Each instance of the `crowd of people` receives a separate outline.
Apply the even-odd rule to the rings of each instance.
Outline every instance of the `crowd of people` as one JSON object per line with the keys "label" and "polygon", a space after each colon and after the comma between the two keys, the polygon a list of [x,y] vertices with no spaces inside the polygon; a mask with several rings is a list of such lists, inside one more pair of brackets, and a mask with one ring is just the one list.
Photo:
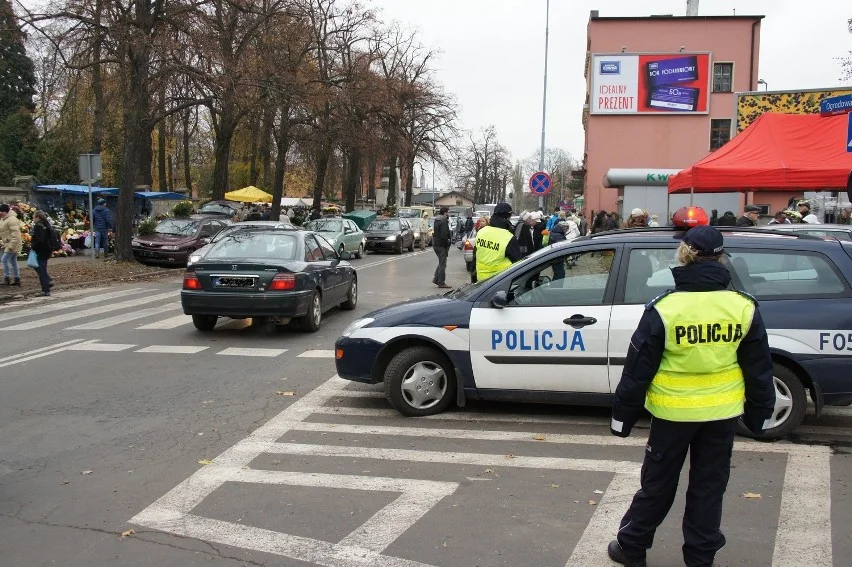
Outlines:
{"label": "crowd of people", "polygon": [[[60,237],[57,231],[51,224],[43,211],[39,210],[34,213],[30,241],[30,252],[27,261],[27,266],[34,268],[38,275],[43,295],[49,296],[54,283],[47,271],[47,264],[54,251],[58,250],[61,245]],[[20,269],[18,263],[18,257],[22,251],[23,240],[21,234],[21,225],[15,210],[5,203],[0,205],[0,246],[3,252],[2,257],[4,276],[3,285],[12,286],[21,286]]]}

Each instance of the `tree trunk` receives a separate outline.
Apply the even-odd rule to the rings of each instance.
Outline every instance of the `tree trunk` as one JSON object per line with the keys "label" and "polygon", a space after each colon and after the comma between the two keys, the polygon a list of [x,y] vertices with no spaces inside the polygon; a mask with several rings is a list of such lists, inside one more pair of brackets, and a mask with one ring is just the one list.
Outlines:
{"label": "tree trunk", "polygon": [[387,206],[397,206],[397,195],[398,191],[397,182],[396,169],[397,159],[395,155],[389,161],[389,176],[388,191]]}
{"label": "tree trunk", "polygon": [[377,155],[373,151],[368,160],[368,178],[367,199],[374,201],[376,197],[375,191],[376,183],[376,171],[378,164]]}
{"label": "tree trunk", "polygon": [[[283,106],[281,110],[282,122],[277,130],[275,138],[276,152],[274,178],[272,189],[273,200],[271,214],[271,218],[275,220],[280,220],[281,206],[281,200],[285,193],[285,180],[287,164],[287,156],[291,142],[289,131],[289,109]],[[267,166],[264,166],[266,172]]]}
{"label": "tree trunk", "polygon": [[316,158],[316,172],[315,181],[313,189],[313,208],[320,209],[323,195],[323,191],[331,153],[332,145],[332,141],[330,135],[326,135],[321,147],[318,151]]}
{"label": "tree trunk", "polygon": [[135,184],[136,187],[147,187],[149,188],[153,186],[153,174],[152,170],[153,160],[153,143],[152,138],[154,126],[148,122],[149,114],[147,110],[144,116],[143,130],[141,134],[142,138],[139,141],[139,158],[136,169]]}
{"label": "tree trunk", "polygon": [[260,159],[263,172],[262,181],[264,188],[272,186],[274,171],[272,167],[272,146],[274,110],[271,106],[264,109],[261,121],[261,130]]}
{"label": "tree trunk", "polygon": [[183,157],[184,177],[188,196],[193,196],[191,171],[190,148],[190,131],[189,124],[190,116],[193,111],[192,109],[187,109],[182,120],[183,124],[183,137],[182,141],[183,149]]}
{"label": "tree trunk", "polygon": [[355,206],[356,197],[359,187],[361,163],[361,155],[360,150],[356,148],[352,148],[349,154],[348,165],[348,170],[346,176],[346,186],[344,191],[345,205],[345,211],[350,212],[354,210]]}
{"label": "tree trunk", "polygon": [[251,123],[251,130],[250,153],[249,184],[253,186],[257,186],[259,177],[259,171],[257,166],[258,162],[258,154],[260,127],[260,118],[255,115]]}
{"label": "tree trunk", "polygon": [[414,155],[409,155],[404,158],[406,160],[401,165],[401,175],[403,171],[404,173],[405,206],[411,206],[413,197],[413,168],[415,157]]}
{"label": "tree trunk", "polygon": [[160,191],[168,191],[168,183],[166,165],[166,144],[165,119],[158,124],[157,129],[158,151],[157,157],[159,188]]}
{"label": "tree trunk", "polygon": [[229,164],[232,141],[234,133],[234,128],[232,124],[225,125],[224,120],[221,120],[214,144],[214,161],[212,200],[222,200],[227,191],[229,180]]}

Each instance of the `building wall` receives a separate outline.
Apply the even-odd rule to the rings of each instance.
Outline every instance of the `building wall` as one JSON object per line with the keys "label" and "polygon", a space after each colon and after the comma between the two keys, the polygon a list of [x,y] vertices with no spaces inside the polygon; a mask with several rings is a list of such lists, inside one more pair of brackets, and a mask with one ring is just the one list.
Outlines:
{"label": "building wall", "polygon": [[[733,62],[733,87],[731,93],[710,93],[709,114],[691,115],[653,114],[631,115],[611,115],[589,114],[584,108],[585,140],[585,208],[588,213],[594,210],[617,210],[618,189],[603,187],[603,176],[609,168],[686,168],[710,152],[710,119],[717,118],[736,120],[735,92],[754,90],[757,80],[760,28],[759,17],[738,16],[711,18],[591,18],[587,27],[588,39],[587,67],[595,53],[657,53],[678,53],[682,48],[686,52],[711,52],[711,75],[713,62]],[[591,80],[591,71],[587,68],[587,82]]]}

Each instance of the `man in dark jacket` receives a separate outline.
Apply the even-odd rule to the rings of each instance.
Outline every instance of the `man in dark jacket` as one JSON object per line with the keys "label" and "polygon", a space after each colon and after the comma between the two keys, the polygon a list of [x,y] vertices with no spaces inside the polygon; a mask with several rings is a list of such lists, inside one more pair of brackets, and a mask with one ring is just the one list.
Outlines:
{"label": "man in dark jacket", "polygon": [[448,207],[444,206],[439,209],[439,213],[434,220],[433,248],[438,258],[438,265],[436,268],[433,279],[433,283],[442,289],[451,287],[445,283],[446,273],[446,264],[452,237],[452,232],[449,226]]}
{"label": "man in dark jacket", "polygon": [[736,227],[750,227],[757,226],[761,209],[758,206],[749,204],[744,207],[744,214],[736,222]]}
{"label": "man in dark jacket", "polygon": [[92,212],[92,227],[94,239],[94,250],[96,257],[100,257],[102,248],[105,258],[109,248],[109,230],[113,228],[113,224],[110,211],[106,206],[106,200],[101,197],[98,201]]}
{"label": "man in dark jacket", "polygon": [[685,456],[690,453],[690,472],[683,523],[683,557],[687,567],[712,567],[716,552],[726,544],[721,528],[723,496],[728,483],[733,442],[739,417],[754,434],[762,433],[773,413],[776,396],[773,383],[773,367],[766,331],[754,298],[728,288],[731,273],[719,262],[724,252],[722,233],[710,226],[698,226],[687,231],[677,252],[681,266],[672,269],[676,288],[649,302],[633,336],[613,403],[611,433],[626,438],[645,407],[653,416],[641,474],[641,486],[621,523],[616,539],[607,547],[611,560],[629,567],[645,567],[645,553],[652,545],[656,528],[663,522],[673,502]]}
{"label": "man in dark jacket", "polygon": [[47,271],[47,264],[53,252],[51,244],[51,231],[54,230],[50,225],[46,215],[43,211],[38,210],[34,213],[33,220],[33,225],[30,245],[32,250],[36,253],[38,264],[36,271],[38,275],[43,295],[50,296],[50,289],[54,285]]}
{"label": "man in dark jacket", "polygon": [[737,222],[737,219],[733,212],[727,210],[717,221],[715,226],[736,226]]}

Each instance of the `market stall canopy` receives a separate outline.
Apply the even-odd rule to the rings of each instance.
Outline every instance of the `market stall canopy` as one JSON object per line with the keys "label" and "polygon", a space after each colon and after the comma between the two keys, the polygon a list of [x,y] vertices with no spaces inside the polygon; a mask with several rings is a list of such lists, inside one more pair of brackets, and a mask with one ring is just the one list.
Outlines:
{"label": "market stall canopy", "polygon": [[281,207],[308,207],[312,205],[312,200],[305,198],[283,197],[281,199]]}
{"label": "market stall canopy", "polygon": [[[143,191],[137,191],[134,198],[156,200],[187,200],[188,198],[185,194],[181,193],[173,192]],[[106,189],[97,192],[103,195],[107,195],[118,196],[119,190],[117,189]]]}
{"label": "market stall canopy", "polygon": [[365,230],[366,228],[377,216],[375,212],[366,210],[356,210],[345,214],[342,217],[353,221],[361,230]]}
{"label": "market stall canopy", "polygon": [[272,195],[254,186],[249,186],[241,189],[229,192],[224,195],[226,200],[248,203],[257,203],[255,202],[271,203],[273,198]]}
{"label": "market stall canopy", "polygon": [[727,192],[732,190],[751,191],[783,191],[800,192],[805,189],[841,190],[846,188],[852,166],[852,153],[847,152],[846,142],[848,120],[846,115],[823,117],[816,115],[800,115],[765,113],[740,134],[721,148],[669,179],[668,193],[684,193],[693,190],[697,193]]}
{"label": "market stall canopy", "polygon": [[[70,194],[87,195],[89,192],[89,187],[85,185],[55,184],[49,185],[39,185],[35,187],[36,190],[42,192],[58,192],[62,194]],[[91,190],[93,194],[117,194],[119,188],[108,188],[93,186]],[[111,193],[113,191],[116,193]]]}

